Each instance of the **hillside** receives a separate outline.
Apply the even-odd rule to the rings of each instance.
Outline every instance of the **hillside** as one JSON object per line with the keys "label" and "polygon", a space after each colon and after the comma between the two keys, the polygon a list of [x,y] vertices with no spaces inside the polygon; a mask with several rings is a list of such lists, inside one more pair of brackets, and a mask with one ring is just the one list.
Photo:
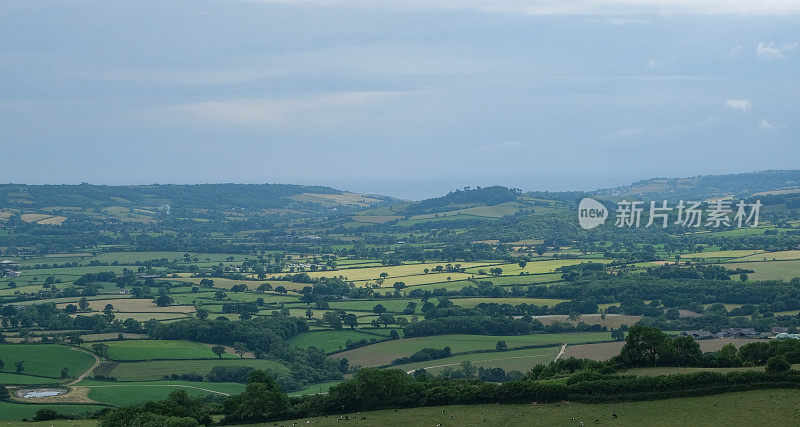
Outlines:
{"label": "hillside", "polygon": [[259,214],[325,215],[330,213],[332,208],[355,210],[392,201],[389,197],[351,193],[329,187],[277,184],[245,184],[145,185],[117,186],[84,184],[77,185],[33,185],[11,184],[0,185],[0,211],[4,211],[6,219],[18,213],[23,221],[44,224],[61,222],[72,217],[81,216],[102,220],[107,219],[125,221],[148,222],[170,213],[185,215],[197,213],[219,212],[224,215]]}
{"label": "hillside", "polygon": [[599,190],[594,193],[602,196],[651,198],[672,200],[685,199],[705,200],[711,198],[728,196],[741,198],[757,195],[772,195],[800,193],[800,170],[770,170],[760,172],[736,174],[700,176],[685,178],[656,178],[640,181],[627,186]]}

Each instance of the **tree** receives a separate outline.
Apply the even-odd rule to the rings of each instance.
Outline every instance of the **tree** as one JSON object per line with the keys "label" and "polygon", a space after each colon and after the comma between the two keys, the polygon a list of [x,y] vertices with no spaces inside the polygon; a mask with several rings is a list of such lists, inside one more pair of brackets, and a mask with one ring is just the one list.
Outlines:
{"label": "tree", "polygon": [[579,312],[575,311],[571,311],[568,316],[569,320],[574,321],[578,320],[581,316],[581,315]]}
{"label": "tree", "polygon": [[17,374],[21,374],[23,373],[25,368],[24,365],[25,362],[22,360],[20,360],[15,363],[15,370]]}
{"label": "tree", "polygon": [[289,399],[270,373],[259,370],[255,370],[250,373],[245,391],[240,394],[232,396],[223,402],[223,411],[226,417],[224,421],[238,423],[264,421],[274,419],[289,408]]}
{"label": "tree", "polygon": [[86,297],[82,297],[79,302],[79,307],[81,311],[87,311],[90,305],[87,298]]}
{"label": "tree", "polygon": [[388,310],[382,304],[378,304],[373,307],[372,311],[377,314],[380,315],[387,312]]}
{"label": "tree", "polygon": [[313,311],[311,309],[307,309],[305,313],[305,314],[308,319],[312,319],[314,315]]}
{"label": "tree", "polygon": [[630,328],[627,336],[626,343],[618,356],[625,366],[632,367],[641,367],[656,366],[661,362],[660,357],[665,354],[665,351],[668,346],[667,337],[660,329],[653,327],[636,324]]}
{"label": "tree", "polygon": [[241,342],[235,342],[233,345],[234,351],[243,359],[245,353],[247,353],[247,345]]}
{"label": "tree", "polygon": [[2,371],[5,365],[4,361],[1,358],[0,360],[0,371]]}
{"label": "tree", "polygon": [[220,301],[224,300],[227,296],[223,291],[216,291],[214,297],[215,299]]}
{"label": "tree", "polygon": [[207,319],[209,316],[209,311],[204,309],[198,309],[196,313],[196,317],[199,319]]}
{"label": "tree", "polygon": [[496,344],[495,350],[498,351],[503,351],[507,350],[508,347],[506,342],[502,340],[500,342],[499,340]]}
{"label": "tree", "polygon": [[155,303],[160,307],[167,307],[171,305],[174,301],[173,298],[172,298],[167,295],[160,295],[160,296],[156,298]]}
{"label": "tree", "polygon": [[61,378],[64,379],[69,378],[69,369],[68,367],[64,367],[61,371]]}
{"label": "tree", "polygon": [[791,364],[789,363],[784,355],[779,355],[771,357],[767,361],[766,372],[773,373],[778,373],[785,372],[791,370]]}
{"label": "tree", "polygon": [[92,350],[98,355],[102,357],[107,357],[109,348],[109,346],[103,343],[95,343],[93,344],[92,345]]}
{"label": "tree", "polygon": [[213,346],[211,349],[211,351],[221,359],[223,354],[227,353],[226,352],[226,350],[224,346],[216,345],[218,346]]}
{"label": "tree", "polygon": [[625,339],[625,334],[623,330],[621,329],[612,329],[611,332],[611,337],[613,340],[620,341]]}
{"label": "tree", "polygon": [[345,314],[343,320],[345,325],[349,326],[352,330],[353,329],[358,326],[358,319],[356,315],[351,313],[347,313],[349,314]]}
{"label": "tree", "polygon": [[527,263],[527,261],[523,260],[521,262],[520,260],[518,264],[521,269],[524,269],[526,267]]}
{"label": "tree", "polygon": [[393,284],[393,286],[398,293],[403,289],[407,286],[406,285],[404,282],[398,281]]}
{"label": "tree", "polygon": [[0,385],[0,400],[6,400],[10,398],[10,393],[7,388],[3,385]]}

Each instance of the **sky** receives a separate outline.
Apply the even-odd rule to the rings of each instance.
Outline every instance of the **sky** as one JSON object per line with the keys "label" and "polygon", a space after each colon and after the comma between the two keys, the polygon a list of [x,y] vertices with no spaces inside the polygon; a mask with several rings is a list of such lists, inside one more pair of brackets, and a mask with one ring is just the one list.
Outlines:
{"label": "sky", "polygon": [[0,182],[124,184],[233,182],[311,184],[412,199],[436,196],[467,186],[503,185],[528,190],[590,190],[624,185],[640,179],[758,171],[769,169],[800,169],[800,0],[390,0],[135,0],[0,0]]}

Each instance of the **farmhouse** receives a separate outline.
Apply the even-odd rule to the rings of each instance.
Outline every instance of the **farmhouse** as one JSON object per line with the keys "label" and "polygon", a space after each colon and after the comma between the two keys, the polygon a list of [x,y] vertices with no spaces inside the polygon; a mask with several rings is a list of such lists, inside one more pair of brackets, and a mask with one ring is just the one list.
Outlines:
{"label": "farmhouse", "polygon": [[728,329],[724,329],[717,333],[718,338],[743,337],[754,337],[758,335],[754,328],[730,328]]}
{"label": "farmhouse", "polygon": [[714,338],[714,334],[709,331],[701,330],[688,330],[686,331],[682,331],[680,335],[683,336],[690,336],[696,339],[709,339]]}

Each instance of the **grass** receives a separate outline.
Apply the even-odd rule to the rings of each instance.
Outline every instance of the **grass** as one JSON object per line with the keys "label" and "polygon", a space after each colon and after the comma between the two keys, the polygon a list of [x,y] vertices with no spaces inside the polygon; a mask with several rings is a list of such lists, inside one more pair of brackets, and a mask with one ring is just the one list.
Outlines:
{"label": "grass", "polygon": [[775,280],[777,279],[790,280],[795,277],[800,277],[800,259],[793,261],[742,262],[724,264],[724,267],[731,269],[741,268],[753,270],[755,273],[748,273],[750,280]]}
{"label": "grass", "polygon": [[320,383],[312,384],[300,390],[288,393],[289,396],[299,396],[303,395],[324,393],[328,391],[331,387],[339,384],[343,381],[332,381],[328,382],[324,382]]}
{"label": "grass", "polygon": [[[381,273],[386,273],[389,275],[385,282],[390,282],[389,287],[396,281],[407,281],[402,279],[402,276],[425,275],[424,269],[428,269],[433,270],[436,266],[440,265],[444,267],[447,263],[419,263],[396,266],[389,266],[373,267],[320,272],[308,272],[309,276],[314,277],[336,277],[342,275],[353,281],[373,280],[378,279]],[[488,263],[465,262],[461,264],[462,268],[468,268],[478,266],[488,265]]]}
{"label": "grass", "polygon": [[289,342],[293,345],[303,348],[307,348],[313,346],[320,348],[327,352],[337,351],[345,348],[345,343],[347,340],[358,341],[362,339],[371,340],[382,340],[383,338],[374,335],[362,333],[357,330],[341,329],[343,330],[319,331],[312,331],[303,333],[290,338]]}
{"label": "grass", "polygon": [[[93,311],[98,312],[102,312],[107,304],[112,304],[114,312],[133,313],[139,312],[144,313],[187,313],[195,311],[193,306],[182,306],[176,305],[164,307],[160,307],[154,303],[152,298],[143,299],[129,298],[119,298],[115,299],[93,300],[89,301],[89,308]],[[57,304],[58,308],[62,309],[66,307],[66,303]]]}
{"label": "grass", "polygon": [[383,342],[335,354],[334,357],[346,357],[349,361],[351,366],[360,365],[364,367],[379,366],[391,363],[396,358],[408,356],[424,348],[442,348],[450,345],[452,353],[459,353],[474,350],[490,350],[494,349],[498,341],[505,341],[509,348],[533,345],[554,345],[565,342],[569,344],[576,343],[610,340],[610,332],[586,332],[584,333],[550,334],[540,334],[513,336],[467,335],[460,334],[401,339]]}
{"label": "grass", "polygon": [[[187,341],[161,340],[131,340],[129,341],[113,341],[105,343],[109,346],[108,359],[112,360],[121,361],[155,360],[176,359],[211,359],[216,357],[211,351],[211,346]],[[227,353],[222,356],[225,358],[234,358],[239,357],[233,354]],[[91,344],[84,344],[84,346],[90,348]]]}
{"label": "grass", "polygon": [[51,383],[55,382],[52,379],[34,376],[24,375],[19,375],[14,373],[6,372],[0,372],[0,384],[10,385],[19,384],[38,384]]}
{"label": "grass", "polygon": [[[180,389],[186,390],[190,395],[201,396],[220,393],[231,394],[237,394],[244,390],[244,384],[230,383],[220,383],[173,381],[153,381],[151,382],[140,382],[122,383],[104,382],[86,383],[82,382],[79,386],[90,387],[89,398],[95,401],[120,406],[156,400],[162,400],[168,396],[170,392]],[[199,389],[213,390],[219,393],[211,392]]]}
{"label": "grass", "polygon": [[[444,426],[564,425],[576,425],[581,422],[588,426],[598,419],[600,425],[637,425],[658,426],[691,425],[738,426],[767,425],[799,425],[800,415],[796,403],[800,398],[800,390],[758,390],[689,398],[677,398],[653,401],[600,404],[567,403],[541,404],[480,405],[413,408],[398,410],[384,410],[359,413],[359,417],[365,417],[364,425],[430,426],[440,424]],[[300,425],[307,421],[316,426],[332,426],[341,424],[335,416],[295,420]],[[290,420],[280,424],[291,425],[295,422]],[[618,418],[613,418],[611,414],[617,414]],[[570,423],[574,416],[576,423]]]}
{"label": "grass", "polygon": [[71,375],[77,375],[86,371],[94,362],[94,358],[90,355],[67,346],[55,344],[0,344],[0,357],[5,363],[4,370],[8,372],[15,370],[15,363],[20,360],[24,361],[24,373],[28,374],[54,378],[60,378],[62,368],[67,367]]}
{"label": "grass", "polygon": [[194,372],[203,375],[207,374],[214,366],[248,366],[258,369],[267,369],[278,372],[287,372],[288,368],[276,361],[255,359],[232,359],[205,360],[166,360],[160,361],[126,362],[118,363],[107,375],[115,377],[120,381],[142,381],[161,380],[164,375],[188,373]]}
{"label": "grass", "polygon": [[[20,421],[23,419],[31,419],[38,410],[43,409],[52,409],[63,414],[87,414],[92,413],[103,408],[102,406],[92,405],[68,405],[50,404],[46,405],[40,404],[17,404],[4,401],[0,401],[0,420],[5,421]],[[45,425],[49,426],[54,425],[74,425],[70,423],[57,423],[47,422]],[[0,425],[8,425],[1,422]]]}
{"label": "grass", "polygon": [[393,366],[392,368],[401,369],[406,372],[422,368],[432,374],[437,374],[447,368],[458,369],[461,362],[469,361],[476,367],[492,368],[499,367],[507,371],[516,370],[525,373],[537,364],[546,364],[554,360],[559,351],[559,347],[547,347],[499,352],[466,354],[440,359]]}

